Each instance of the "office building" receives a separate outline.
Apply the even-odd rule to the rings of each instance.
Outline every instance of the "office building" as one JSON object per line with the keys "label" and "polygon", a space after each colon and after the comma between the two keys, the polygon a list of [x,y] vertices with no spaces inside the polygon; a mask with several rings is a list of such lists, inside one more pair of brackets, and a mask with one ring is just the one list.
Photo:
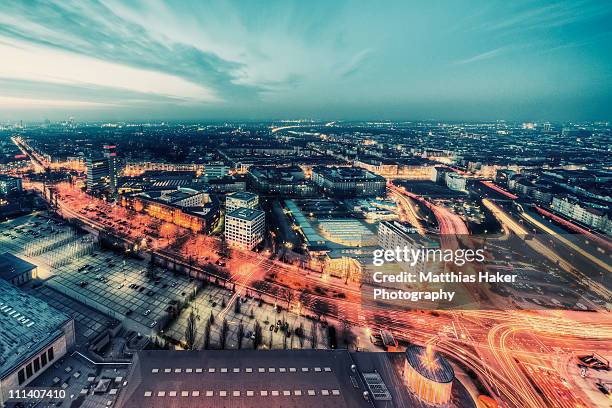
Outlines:
{"label": "office building", "polygon": [[196,232],[210,233],[218,224],[220,217],[219,204],[218,200],[207,192],[180,187],[163,190],[151,190],[135,193],[123,194],[119,201],[120,205],[127,207],[137,212],[142,212],[156,218]]}
{"label": "office building", "polygon": [[86,162],[86,168],[87,172],[86,179],[86,185],[87,191],[92,192],[102,190],[108,187],[109,183],[108,171],[108,160],[103,157],[89,157]]}
{"label": "office building", "polygon": [[108,172],[108,188],[110,192],[114,194],[116,192],[117,182],[117,171],[116,146],[112,145],[106,145],[103,147],[104,151],[104,156],[107,160]]}
{"label": "office building", "polygon": [[446,173],[445,181],[448,188],[455,191],[466,191],[466,178],[457,173]]}
{"label": "office building", "polygon": [[256,209],[259,204],[259,197],[257,194],[249,192],[235,192],[226,196],[226,213],[229,213],[238,208],[245,208]]}
{"label": "office building", "polygon": [[265,230],[265,213],[259,209],[241,208],[237,208],[225,216],[225,238],[230,245],[236,246],[245,249],[252,249],[258,244],[263,241]]}
{"label": "office building", "polygon": [[220,179],[228,175],[230,171],[230,166],[222,162],[211,162],[204,165],[204,175],[207,180],[213,180]]}
{"label": "office building", "polygon": [[20,192],[22,191],[22,182],[21,178],[0,174],[0,197],[9,194],[9,193]]}
{"label": "office building", "polygon": [[375,174],[365,169],[349,167],[331,167],[317,166],[312,168],[312,179],[317,186],[324,192],[333,196],[340,197],[356,197],[379,196],[384,196],[386,189],[386,180],[381,176]]}
{"label": "office building", "polygon": [[86,185],[87,191],[91,192],[103,190],[107,191],[113,194],[117,191],[117,170],[116,147],[111,145],[103,146],[103,153],[101,156],[97,155],[93,155],[86,160],[86,174],[87,172]]}
{"label": "office building", "polygon": [[[425,250],[430,249],[434,250],[439,248],[439,243],[425,239],[418,234],[417,230],[412,227],[408,224],[397,221],[383,221],[378,224],[378,243],[383,249],[393,251],[398,249],[402,250],[407,247],[409,251],[413,250],[417,251],[423,249]],[[418,273],[428,271],[437,271],[443,268],[442,263],[418,261],[414,265],[409,262],[402,263],[404,269],[409,268],[411,272]]]}
{"label": "office building", "polygon": [[447,167],[443,167],[439,166],[441,167],[435,167],[433,172],[431,176],[431,181],[438,184],[446,184],[446,175],[453,172],[453,170]]}
{"label": "office building", "polygon": [[74,320],[68,316],[53,308],[38,298],[25,293],[4,280],[0,278],[0,344],[0,407],[6,402],[9,390],[14,390],[25,386],[42,373],[57,360],[63,357],[75,342]]}
{"label": "office building", "polygon": [[315,187],[311,181],[307,180],[303,170],[297,165],[289,166],[253,166],[249,168],[247,176],[250,188],[263,194],[272,195],[278,195],[284,197],[306,197],[315,195],[316,191]]}

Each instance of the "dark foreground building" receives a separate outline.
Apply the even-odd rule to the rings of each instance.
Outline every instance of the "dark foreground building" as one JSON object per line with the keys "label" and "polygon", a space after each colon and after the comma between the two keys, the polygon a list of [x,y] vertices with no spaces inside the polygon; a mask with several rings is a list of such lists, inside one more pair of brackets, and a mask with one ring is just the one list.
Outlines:
{"label": "dark foreground building", "polygon": [[[138,353],[128,379],[128,385],[122,392],[116,406],[124,408],[141,407],[153,408],[170,407],[183,408],[224,407],[275,408],[306,407],[329,408],[386,407],[425,407],[429,406],[413,392],[405,381],[403,373],[407,353],[349,352],[345,350],[227,350],[190,352],[184,351],[145,351]],[[453,377],[452,382],[452,399],[445,407],[471,408],[475,406],[464,387]]]}

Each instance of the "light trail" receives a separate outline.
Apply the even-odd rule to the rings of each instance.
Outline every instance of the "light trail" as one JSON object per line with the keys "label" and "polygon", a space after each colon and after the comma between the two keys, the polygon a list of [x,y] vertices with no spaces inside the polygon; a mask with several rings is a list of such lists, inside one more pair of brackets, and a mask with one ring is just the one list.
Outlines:
{"label": "light trail", "polygon": [[[612,299],[612,292],[603,285],[580,272],[570,263],[558,255],[549,247],[538,240],[536,236],[531,239],[523,241],[537,252],[543,255],[550,260],[557,264],[563,269],[584,283],[594,292],[606,299]],[[514,220],[498,206],[488,199],[483,199],[483,204],[493,213],[496,218],[519,236],[523,238],[529,235],[529,231]]]}
{"label": "light trail", "polygon": [[[516,358],[549,360],[553,358],[550,346],[560,341],[574,345],[585,341],[585,337],[597,341],[609,341],[612,331],[610,320],[598,313],[572,314],[575,320],[565,313],[557,315],[540,312],[500,311],[489,311],[483,310],[455,312],[436,311],[436,317],[425,315],[418,311],[391,310],[362,302],[360,289],[331,279],[323,280],[320,274],[273,260],[252,252],[232,250],[232,258],[228,260],[228,266],[234,273],[231,277],[237,289],[222,313],[227,313],[245,289],[252,289],[253,282],[263,279],[271,271],[284,279],[288,284],[315,285],[329,291],[329,295],[324,296],[313,293],[299,298],[307,309],[317,302],[327,302],[331,307],[326,314],[330,319],[347,320],[354,326],[388,330],[401,340],[416,343],[423,343],[435,336],[439,337],[435,347],[475,372],[488,390],[503,406],[520,408],[527,407],[540,408],[546,406],[515,362]],[[73,188],[67,185],[59,188],[59,209],[65,216],[79,219],[99,230],[108,231],[109,226],[92,218],[93,212],[78,213],[87,206],[100,209],[116,220],[128,220],[136,232],[132,235],[124,234],[122,239],[132,241],[144,232],[142,225],[160,225],[145,214],[137,215],[124,208],[112,207],[100,201],[75,192]],[[547,347],[542,351],[519,347],[511,341],[514,335],[526,333],[536,336]],[[188,242],[181,248],[174,248],[170,242],[160,243],[156,253],[178,260],[184,259],[186,255],[182,248],[189,246]],[[441,336],[446,326],[451,326],[456,319],[462,336],[448,338]],[[216,240],[186,231],[190,236],[201,240],[199,245],[206,246],[215,244]],[[345,300],[330,297],[336,290],[346,294]],[[274,288],[287,288],[275,282],[271,282]],[[242,264],[250,264],[253,268],[239,269]],[[423,318],[424,323],[415,325],[415,320]],[[530,379],[537,382],[537,378]]]}

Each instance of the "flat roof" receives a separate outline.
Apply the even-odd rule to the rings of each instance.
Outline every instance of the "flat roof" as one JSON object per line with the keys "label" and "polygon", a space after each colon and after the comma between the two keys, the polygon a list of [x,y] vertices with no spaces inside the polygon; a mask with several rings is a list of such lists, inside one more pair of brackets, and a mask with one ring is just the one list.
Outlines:
{"label": "flat roof", "polygon": [[254,199],[258,197],[258,195],[251,192],[241,191],[239,192],[235,192],[227,195],[227,198],[231,198],[245,201],[249,201]]}
{"label": "flat roof", "polygon": [[7,252],[0,254],[0,278],[4,279],[8,281],[27,272],[34,270],[37,266],[19,258],[12,254]]}
{"label": "flat roof", "polygon": [[37,297],[28,294],[15,287],[7,281],[0,279],[0,339],[0,378],[4,377],[15,369],[20,364],[37,353],[62,334],[63,326],[72,318],[52,307]]}
{"label": "flat roof", "polygon": [[368,170],[358,167],[339,167],[333,166],[329,167],[321,166],[315,166],[312,171],[321,175],[325,178],[335,182],[348,181],[374,181],[383,182],[385,181],[384,177],[373,173]]}
{"label": "flat roof", "polygon": [[261,216],[264,212],[260,210],[256,209],[244,208],[241,207],[234,210],[227,214],[227,217],[231,217],[240,219],[248,221],[252,221]]}
{"label": "flat roof", "polygon": [[[241,408],[246,407],[287,408],[313,406],[318,408],[389,407],[403,407],[418,406],[399,377],[404,353],[351,353],[346,350],[241,350],[197,351],[142,351],[138,353],[128,381],[128,386],[117,407],[141,407],[158,408],[162,407],[193,408],[205,406]],[[383,381],[389,386],[392,400],[371,403],[363,398],[363,392],[369,390],[359,372],[379,372]],[[350,368],[356,363],[356,371]]]}

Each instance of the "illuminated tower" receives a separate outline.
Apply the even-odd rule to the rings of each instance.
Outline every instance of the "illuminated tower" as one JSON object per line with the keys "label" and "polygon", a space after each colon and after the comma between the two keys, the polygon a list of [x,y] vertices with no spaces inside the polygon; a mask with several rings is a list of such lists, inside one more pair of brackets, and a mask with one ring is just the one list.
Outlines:
{"label": "illuminated tower", "polygon": [[116,191],[116,172],[117,174],[116,145],[104,145],[104,156],[107,160],[108,176],[108,188],[113,195]]}

